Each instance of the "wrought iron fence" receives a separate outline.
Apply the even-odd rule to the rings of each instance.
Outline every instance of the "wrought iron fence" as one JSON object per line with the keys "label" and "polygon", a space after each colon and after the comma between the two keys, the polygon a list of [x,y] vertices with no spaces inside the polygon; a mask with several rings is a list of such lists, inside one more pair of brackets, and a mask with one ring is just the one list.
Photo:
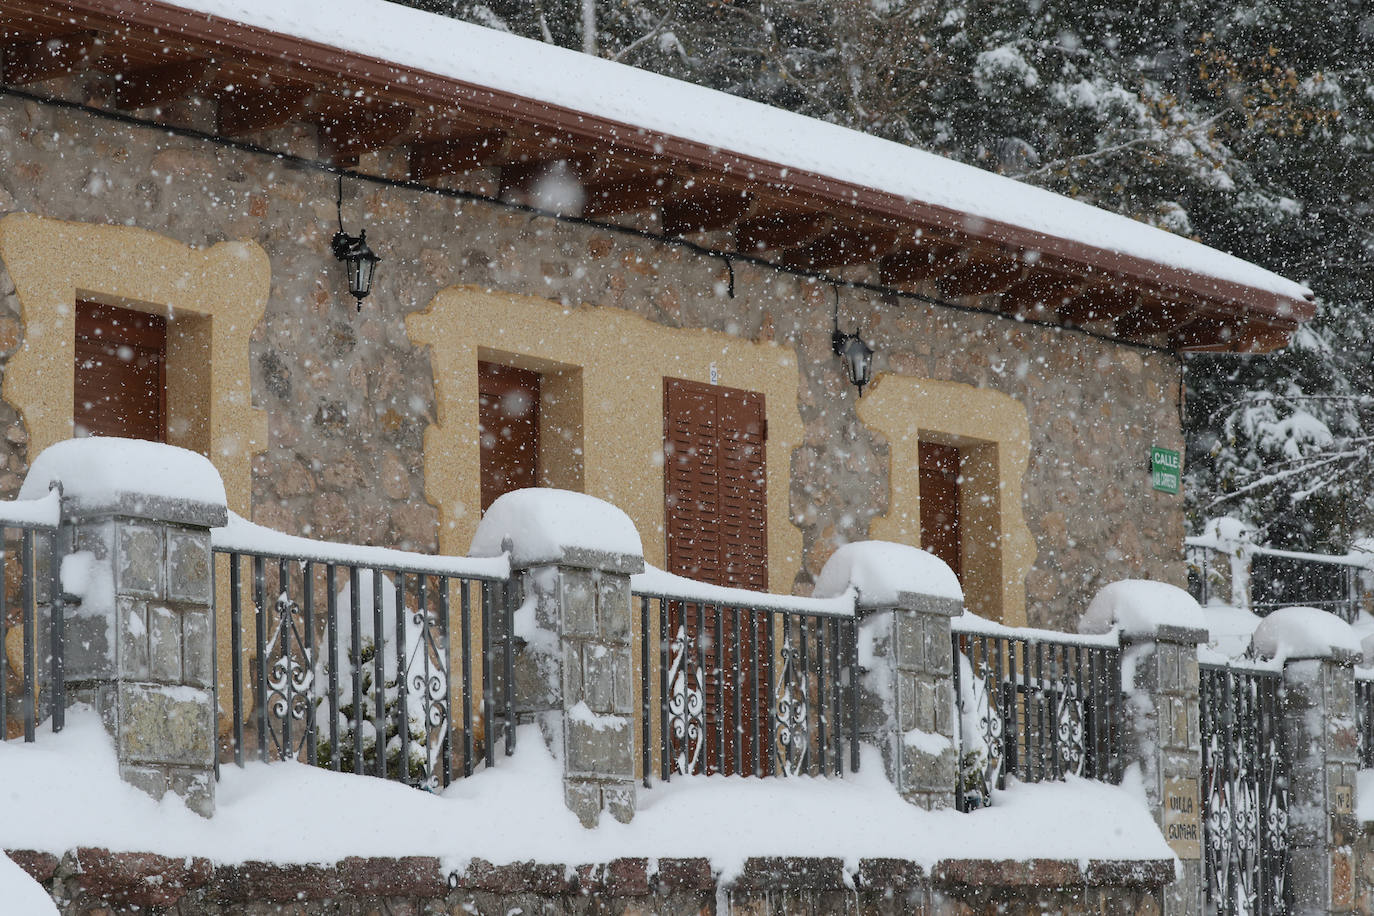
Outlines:
{"label": "wrought iron fence", "polygon": [[1360,768],[1374,768],[1374,679],[1369,676],[1370,672],[1366,669],[1358,669],[1355,681],[1355,695],[1360,764]]}
{"label": "wrought iron fence", "polygon": [[291,549],[276,552],[252,549],[253,539],[215,530],[216,606],[230,609],[231,723],[228,730],[233,759],[242,766],[246,752],[263,760],[296,759],[337,770],[378,776],[433,789],[472,773],[477,763],[493,764],[499,734],[508,755],[514,751],[515,735],[511,681],[513,592],[506,561],[447,558],[287,539]]}
{"label": "wrought iron fence", "polygon": [[1081,637],[992,626],[986,632],[956,629],[952,633],[955,688],[960,754],[958,804],[965,811],[990,803],[991,789],[1004,787],[1008,775],[1024,781],[1060,780],[1069,774],[1111,781],[1119,779],[1117,725],[1122,704],[1120,648],[1107,638]]}
{"label": "wrought iron fence", "polygon": [[[64,630],[65,609],[60,583],[60,556],[58,533],[58,492],[54,492],[42,500],[0,502],[0,700],[0,741],[21,734],[26,742],[34,742],[38,723],[51,715],[53,731],[61,731],[65,719]],[[18,647],[18,663],[10,657],[10,649]],[[16,627],[19,637],[12,640]]]}
{"label": "wrought iron fence", "polygon": [[[640,614],[641,641],[642,767],[646,786],[654,775],[667,782],[673,775],[718,774],[750,776],[837,775],[858,770],[856,626],[851,599],[831,601],[774,596],[704,586],[666,575],[685,587],[671,590],[634,587]],[[655,692],[657,696],[657,729],[653,729]]]}
{"label": "wrought iron fence", "polygon": [[1200,707],[1205,893],[1208,913],[1261,915],[1287,913],[1286,875],[1288,838],[1288,757],[1282,733],[1280,696],[1282,676],[1274,671],[1227,665],[1201,664],[1200,669]]}

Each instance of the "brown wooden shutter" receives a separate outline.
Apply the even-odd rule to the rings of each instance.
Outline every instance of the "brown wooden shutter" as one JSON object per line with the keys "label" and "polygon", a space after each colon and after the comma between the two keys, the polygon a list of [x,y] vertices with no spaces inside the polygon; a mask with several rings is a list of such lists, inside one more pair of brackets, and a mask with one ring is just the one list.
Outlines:
{"label": "brown wooden shutter", "polygon": [[79,434],[117,436],[166,442],[166,320],[161,316],[86,302],[76,303],[73,420]]}
{"label": "brown wooden shutter", "polygon": [[481,507],[484,512],[497,497],[512,490],[538,486],[538,476],[540,378],[536,372],[488,362],[479,362],[479,412]]}
{"label": "brown wooden shutter", "polygon": [[768,586],[767,567],[765,406],[762,394],[674,379],[665,379],[665,477],[667,568],[672,572],[714,584],[765,590]]}
{"label": "brown wooden shutter", "polygon": [[922,548],[945,561],[958,577],[962,580],[961,553],[962,537],[960,517],[960,455],[957,448],[921,440],[918,444],[920,537]]}
{"label": "brown wooden shutter", "polygon": [[[669,571],[713,584],[761,590],[768,588],[767,559],[765,405],[762,394],[674,379],[664,379],[666,564]],[[756,751],[751,739],[757,719],[763,740],[768,740],[768,698],[767,615],[759,615],[751,623],[731,610],[676,602],[669,607],[669,632],[683,630],[701,651],[707,733],[702,762],[703,772],[716,772],[722,750],[729,767],[741,759],[746,772],[754,771]],[[771,755],[765,752],[757,763],[763,773],[771,772]],[[740,721],[735,721],[736,690],[740,691]],[[730,677],[721,677],[722,660],[733,670]],[[758,683],[750,683],[757,655]]]}

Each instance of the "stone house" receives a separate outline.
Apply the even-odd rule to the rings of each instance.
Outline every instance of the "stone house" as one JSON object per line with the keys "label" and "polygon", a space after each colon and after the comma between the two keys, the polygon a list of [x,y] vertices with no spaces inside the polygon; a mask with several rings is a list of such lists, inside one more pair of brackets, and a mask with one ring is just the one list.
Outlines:
{"label": "stone house", "polygon": [[[344,12],[365,17],[346,29],[333,3],[285,22],[268,3],[203,0],[0,0],[0,260],[5,496],[13,496],[32,456],[77,430],[157,438],[208,454],[225,478],[232,510],[272,528],[321,538],[465,554],[484,507],[502,490],[534,484],[584,491],[622,506],[640,530],[650,562],[708,581],[803,594],[838,545],[867,537],[930,547],[960,573],[970,609],[1007,623],[1069,628],[1098,586],[1125,577],[1183,583],[1181,497],[1151,488],[1151,447],[1181,452],[1181,355],[1189,350],[1278,348],[1314,308],[1303,287],[1185,239],[938,157],[603,61],[388,4],[355,0]],[[381,258],[369,296],[354,303],[330,237],[360,230]],[[871,382],[852,385],[835,340],[851,332],[873,349]]]}

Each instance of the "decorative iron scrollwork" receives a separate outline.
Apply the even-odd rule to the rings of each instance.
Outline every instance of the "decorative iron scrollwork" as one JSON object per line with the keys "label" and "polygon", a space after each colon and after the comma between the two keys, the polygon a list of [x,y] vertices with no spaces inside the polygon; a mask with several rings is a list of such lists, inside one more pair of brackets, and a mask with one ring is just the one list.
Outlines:
{"label": "decorative iron scrollwork", "polygon": [[418,635],[407,649],[408,659],[406,677],[410,687],[405,704],[412,724],[422,725],[424,741],[424,785],[436,789],[441,783],[440,766],[451,717],[449,679],[444,648],[446,633],[436,614],[429,610],[416,610],[411,615],[411,621]]}
{"label": "decorative iron scrollwork", "polygon": [[1084,702],[1075,680],[1066,677],[1060,681],[1055,709],[1056,737],[1062,774],[1083,775],[1087,756]]}
{"label": "decorative iron scrollwork", "polygon": [[964,718],[964,733],[973,740],[966,740],[960,755],[960,790],[972,807],[990,803],[991,791],[998,783],[1004,760],[1004,732],[1003,713],[998,704],[998,684],[992,669],[984,662],[979,664],[977,677],[973,677],[973,669],[966,656],[959,655],[961,669],[959,707]]}
{"label": "decorative iron scrollwork", "polygon": [[807,771],[810,738],[809,725],[809,705],[804,667],[801,662],[800,651],[793,647],[789,633],[779,653],[782,663],[775,700],[776,751],[778,770],[782,775],[795,775]]}
{"label": "decorative iron scrollwork", "polygon": [[276,624],[272,641],[265,647],[267,673],[265,707],[269,714],[267,720],[269,734],[284,759],[295,759],[307,740],[306,728],[293,729],[292,722],[303,722],[316,699],[313,695],[315,677],[314,652],[305,645],[301,607],[285,594],[280,594],[275,602]]}
{"label": "decorative iron scrollwork", "polygon": [[695,641],[689,638],[685,628],[680,625],[671,646],[671,657],[669,675],[668,719],[672,735],[673,760],[675,772],[682,774],[693,774],[699,771],[705,736],[703,716],[705,704],[705,690],[700,662],[691,666],[690,675],[687,670],[688,652],[695,652]]}

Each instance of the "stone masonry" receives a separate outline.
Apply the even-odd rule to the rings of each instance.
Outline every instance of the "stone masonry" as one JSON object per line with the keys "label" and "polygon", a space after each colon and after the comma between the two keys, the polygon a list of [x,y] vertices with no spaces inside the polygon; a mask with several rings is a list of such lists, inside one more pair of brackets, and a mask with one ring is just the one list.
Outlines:
{"label": "stone masonry", "polygon": [[1356,727],[1353,666],[1360,660],[1355,654],[1334,649],[1324,658],[1289,659],[1284,666],[1284,728],[1289,757],[1289,886],[1295,914],[1332,914],[1353,912],[1356,905],[1355,847],[1359,836],[1355,817],[1356,775],[1359,765],[1359,742]]}
{"label": "stone masonry", "polygon": [[[135,226],[196,246],[244,238],[263,246],[272,264],[272,295],[252,343],[252,402],[270,416],[270,442],[254,463],[253,520],[276,529],[352,543],[377,543],[433,552],[441,519],[424,497],[422,437],[436,410],[431,361],[407,336],[404,320],[449,285],[468,284],[563,302],[615,306],[669,327],[706,328],[752,340],[777,340],[797,350],[804,439],[790,459],[792,521],[804,535],[798,581],[770,583],[775,591],[805,591],[837,545],[866,537],[871,517],[887,510],[889,446],[859,421],[831,351],[831,294],[801,278],[737,260],[732,299],[721,259],[637,235],[471,200],[360,179],[345,182],[344,214],[364,224],[383,260],[375,290],[360,314],[341,290],[328,243],[335,226],[335,177],[283,159],[11,97],[0,98],[0,214],[24,210],[59,219]],[[1130,576],[1182,583],[1183,567],[1175,557],[1184,532],[1181,499],[1150,491],[1144,468],[1150,445],[1181,448],[1177,398],[1181,365],[1175,356],[997,315],[961,312],[844,287],[839,308],[876,348],[875,369],[996,389],[1025,404],[1032,438],[1023,509],[1038,551],[1025,585],[1031,625],[1065,628],[1101,584]],[[0,495],[12,495],[29,462],[24,425],[12,405],[0,403]],[[10,278],[0,269],[0,363],[22,344],[26,332]],[[249,140],[306,157],[318,156],[313,135],[288,129]],[[497,194],[475,176],[466,189]]]}
{"label": "stone masonry", "polygon": [[1164,890],[1164,913],[1169,916],[1200,913],[1202,900],[1202,876],[1201,769],[1197,645],[1207,640],[1207,632],[1161,625],[1152,633],[1123,635],[1122,664],[1127,716],[1123,733],[1123,763],[1140,767],[1149,806],[1181,865],[1180,878]]}
{"label": "stone masonry", "polygon": [[67,599],[64,642],[67,702],[90,702],[98,711],[115,740],[121,777],[157,799],[170,790],[185,799],[189,807],[206,817],[213,815],[215,750],[214,645],[210,528],[227,522],[225,505],[121,491],[100,495],[64,495],[60,534],[64,590],[73,592]]}
{"label": "stone masonry", "polygon": [[[861,627],[872,640],[874,667],[862,676],[865,696],[861,702],[861,730],[864,737],[882,749],[888,777],[907,801],[927,809],[954,807],[958,770],[958,738],[955,732],[950,619],[963,611],[959,600],[901,592],[896,606],[877,608],[860,606]],[[937,754],[931,748],[938,743],[942,748]]]}

